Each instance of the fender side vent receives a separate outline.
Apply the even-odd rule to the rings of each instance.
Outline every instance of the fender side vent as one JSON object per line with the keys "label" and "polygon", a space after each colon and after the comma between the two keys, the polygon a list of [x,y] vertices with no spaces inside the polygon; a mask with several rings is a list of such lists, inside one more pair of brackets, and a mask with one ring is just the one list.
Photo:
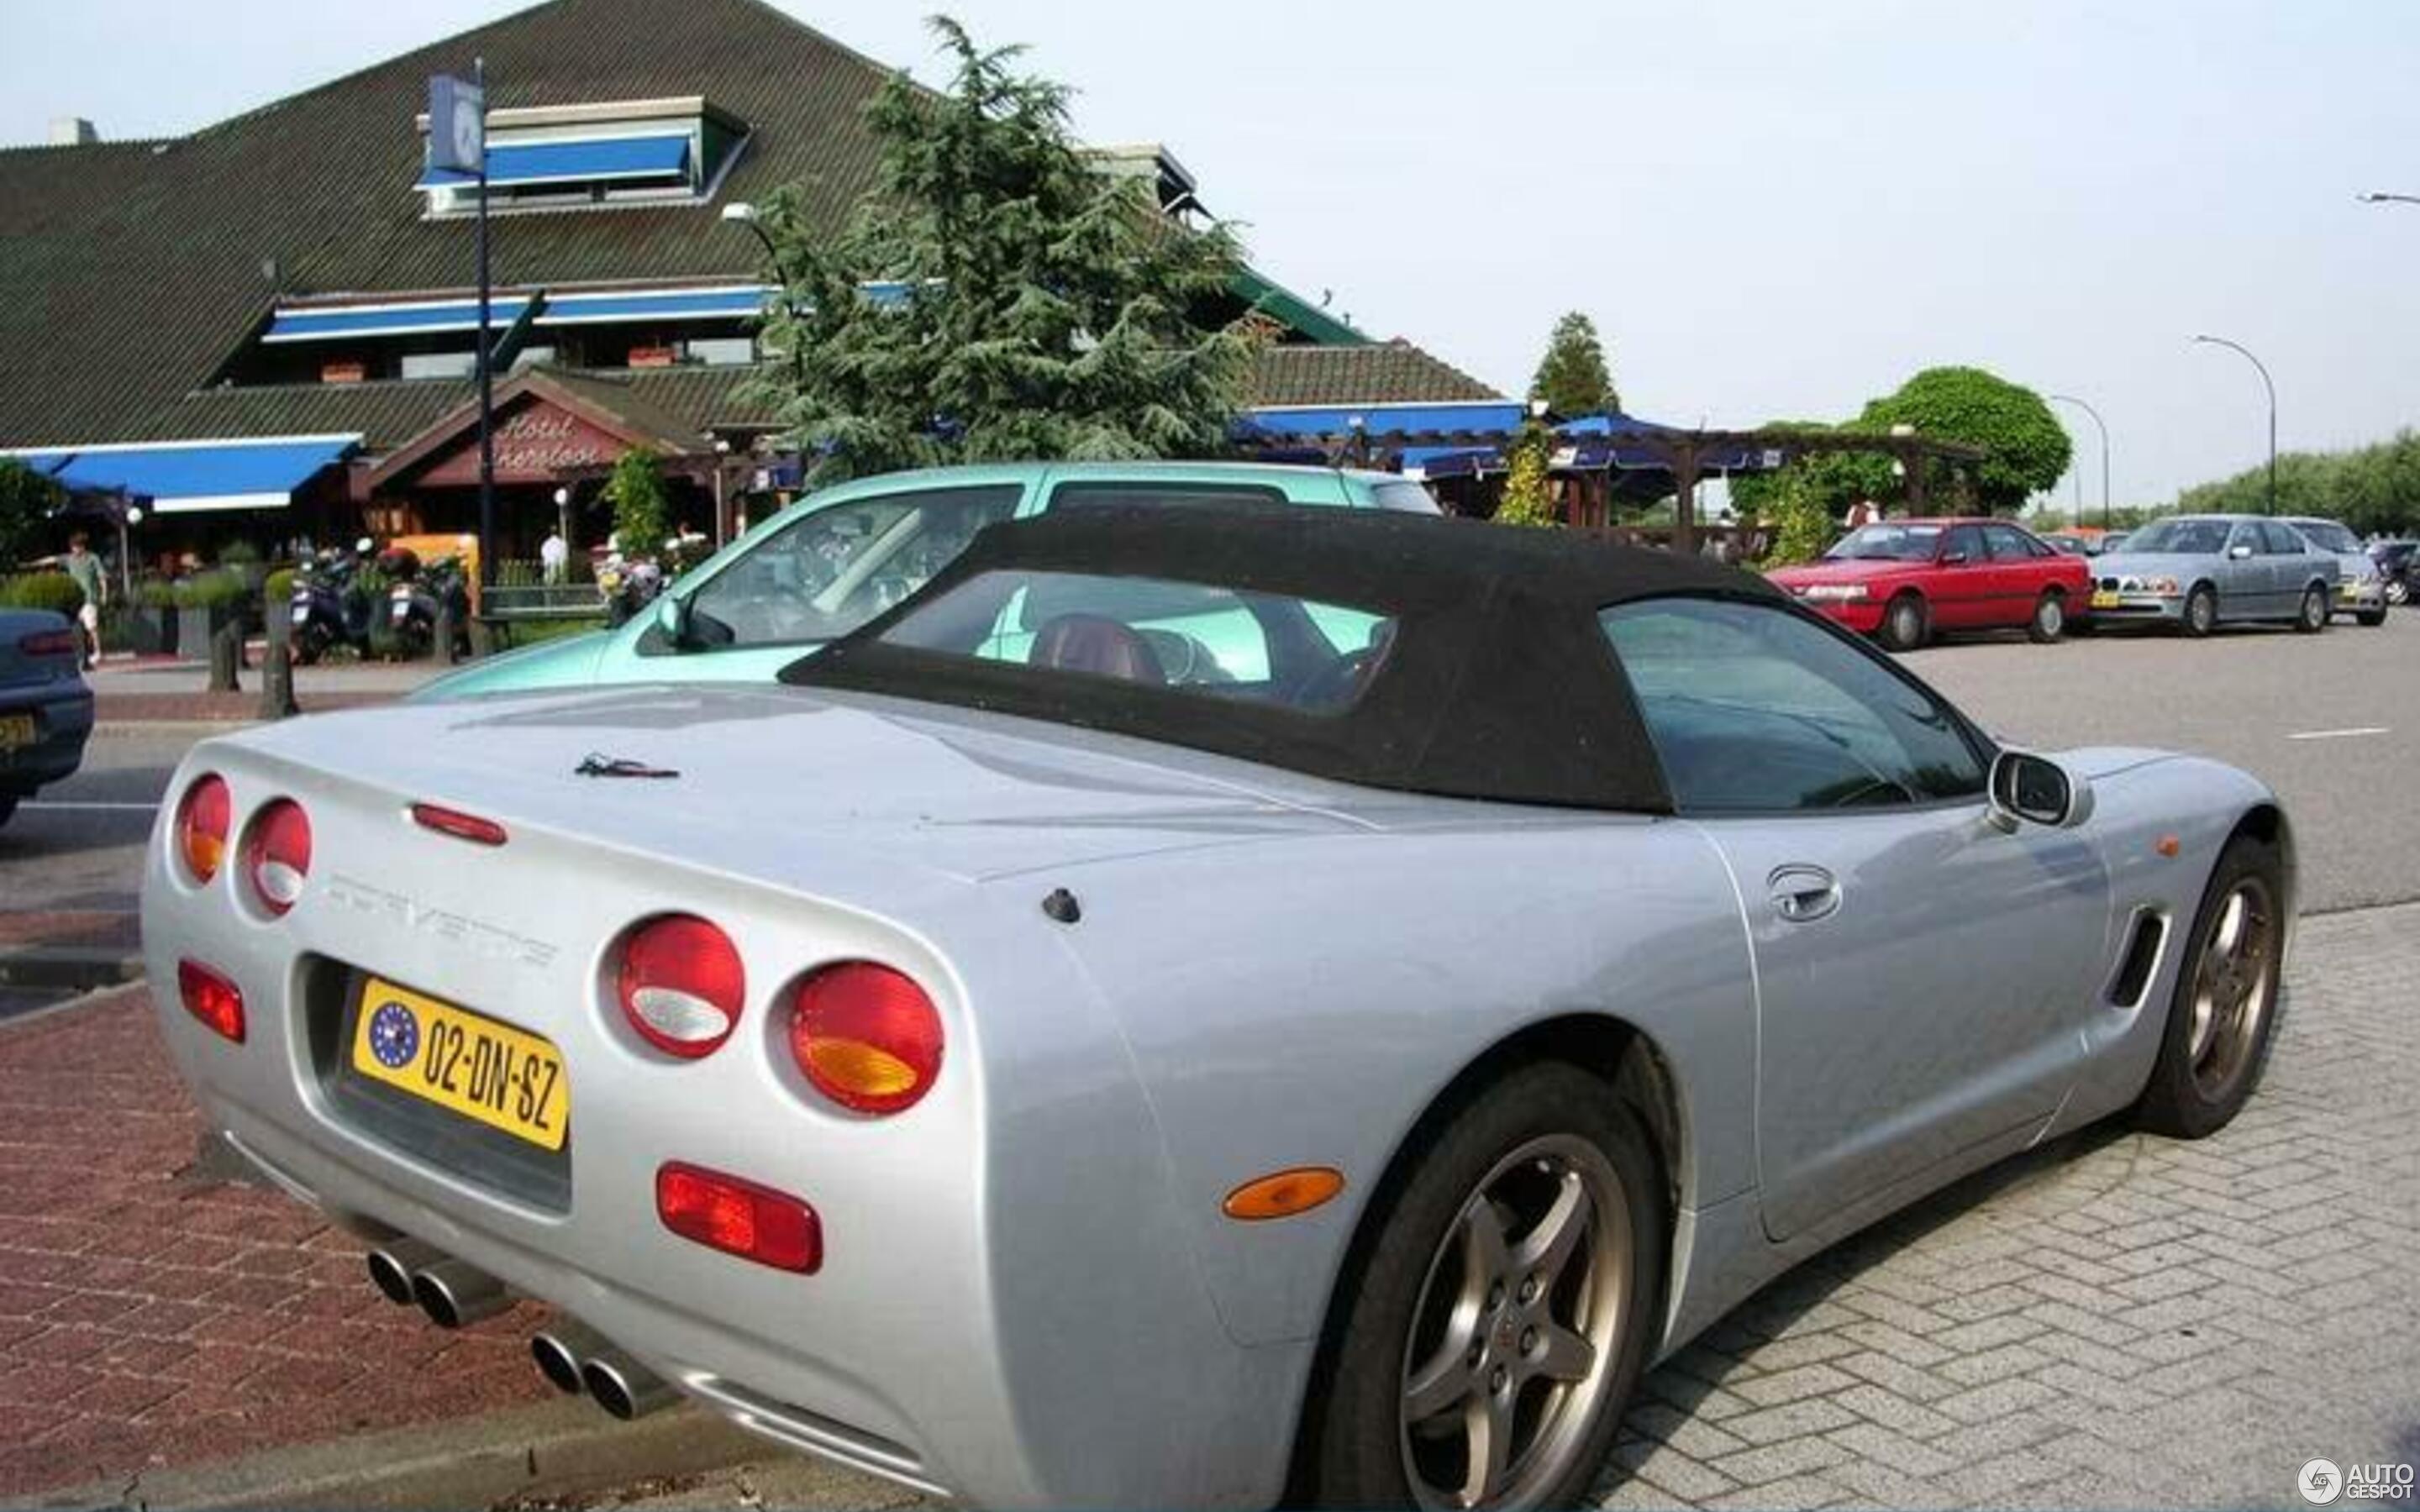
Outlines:
{"label": "fender side vent", "polygon": [[2137,909],[2131,923],[2126,949],[2107,995],[2111,1005],[2131,1010],[2140,1007],[2156,973],[2167,933],[2168,922],[2165,915],[2149,908]]}

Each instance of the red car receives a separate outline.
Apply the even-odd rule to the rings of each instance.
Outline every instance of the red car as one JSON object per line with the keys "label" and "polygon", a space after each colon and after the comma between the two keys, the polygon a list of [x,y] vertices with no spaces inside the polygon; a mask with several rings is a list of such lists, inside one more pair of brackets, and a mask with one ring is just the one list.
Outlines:
{"label": "red car", "polygon": [[2022,627],[2039,644],[2058,640],[2071,620],[2088,613],[2090,571],[2085,559],[2061,553],[2023,528],[1998,518],[1890,519],[1861,527],[1839,541],[1817,563],[1774,571],[1771,579],[1817,610],[1847,627],[1876,636],[1890,650],[1907,650],[1922,644],[1936,631]]}

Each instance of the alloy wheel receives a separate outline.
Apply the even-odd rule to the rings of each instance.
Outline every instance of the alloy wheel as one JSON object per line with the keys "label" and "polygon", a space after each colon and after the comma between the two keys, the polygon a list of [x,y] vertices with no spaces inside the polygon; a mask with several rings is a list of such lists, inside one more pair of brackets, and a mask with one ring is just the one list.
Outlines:
{"label": "alloy wheel", "polygon": [[2196,964],[2186,1052],[2195,1088],[2215,1102],[2250,1065],[2275,995],[2280,923],[2271,889],[2261,878],[2249,876],[2238,879],[2224,899]]}
{"label": "alloy wheel", "polygon": [[1421,1506],[1460,1508],[1533,1504],[1572,1468],[1620,1356],[1635,1240],[1620,1176],[1599,1149],[1574,1134],[1548,1134],[1528,1141],[1498,1161],[1471,1193],[1431,1259],[1406,1340],[1398,1427],[1404,1472]]}

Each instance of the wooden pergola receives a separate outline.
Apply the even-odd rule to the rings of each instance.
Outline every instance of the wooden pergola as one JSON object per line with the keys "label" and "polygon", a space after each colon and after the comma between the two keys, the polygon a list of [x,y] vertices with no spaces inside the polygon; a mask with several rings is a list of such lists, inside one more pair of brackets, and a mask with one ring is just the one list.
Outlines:
{"label": "wooden pergola", "polygon": [[[1816,431],[1783,427],[1729,430],[1644,426],[1598,436],[1555,435],[1558,446],[1603,444],[1610,451],[1651,454],[1672,479],[1675,502],[1673,548],[1690,552],[1697,548],[1696,487],[1708,471],[1736,471],[1718,460],[1746,452],[1761,457],[1778,455],[1775,467],[1795,455],[1819,453],[1868,452],[1890,455],[1902,466],[1910,509],[1921,513],[1928,502],[1927,460],[1972,467],[1988,454],[1979,446],[1909,434]],[[1515,439],[1500,432],[1390,432],[1375,434],[1356,430],[1342,434],[1289,438],[1291,444],[1320,449],[1333,465],[1369,465],[1377,450],[1436,448],[1477,451],[1499,450]]]}

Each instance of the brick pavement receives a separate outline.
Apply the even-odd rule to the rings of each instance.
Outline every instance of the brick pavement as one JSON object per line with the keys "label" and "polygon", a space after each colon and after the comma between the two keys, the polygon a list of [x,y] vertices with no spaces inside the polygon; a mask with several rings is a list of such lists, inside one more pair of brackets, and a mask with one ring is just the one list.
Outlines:
{"label": "brick pavement", "polygon": [[526,1356],[527,1307],[456,1335],[383,1301],[367,1284],[357,1243],[280,1194],[211,1182],[189,1172],[201,1126],[161,1046],[146,991],[138,987],[92,1006],[0,1028],[0,1497],[349,1433],[474,1412],[545,1396]]}
{"label": "brick pavement", "polygon": [[2266,1082],[2233,1126],[2209,1140],[2185,1144],[2102,1127],[1982,1174],[1802,1265],[1651,1376],[1600,1487],[1606,1507],[2276,1505],[2294,1500],[2292,1478],[2304,1460],[2420,1462],[2420,1044],[2411,1006],[2420,984],[2420,903],[2304,918]]}

